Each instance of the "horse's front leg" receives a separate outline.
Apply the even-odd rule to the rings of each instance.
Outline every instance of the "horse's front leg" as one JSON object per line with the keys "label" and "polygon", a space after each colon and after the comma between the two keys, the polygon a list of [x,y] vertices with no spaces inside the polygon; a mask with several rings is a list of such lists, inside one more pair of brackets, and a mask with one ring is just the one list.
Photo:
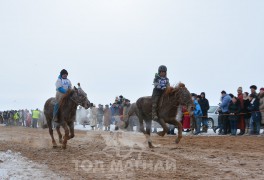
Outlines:
{"label": "horse's front leg", "polygon": [[175,128],[177,125],[178,129],[178,135],[175,142],[177,143],[175,144],[178,144],[182,138],[182,123],[178,121],[174,118],[171,118],[169,122],[171,124],[175,125]]}
{"label": "horse's front leg", "polygon": [[49,129],[49,133],[52,139],[52,143],[54,149],[55,147],[56,149],[57,145],[53,135],[53,131],[52,127],[51,120],[48,120],[47,124]]}
{"label": "horse's front leg", "polygon": [[75,134],[74,133],[74,122],[72,122],[68,123],[68,125],[70,130],[70,134],[69,139],[70,139],[74,138]]}
{"label": "horse's front leg", "polygon": [[64,123],[63,126],[65,133],[63,140],[62,147],[64,149],[66,149],[67,141],[69,138],[69,129],[67,123]]}
{"label": "horse's front leg", "polygon": [[59,143],[62,144],[62,135],[60,131],[60,126],[56,126],[56,130],[59,137]]}
{"label": "horse's front leg", "polygon": [[163,136],[168,132],[168,128],[163,118],[159,118],[159,121],[158,121],[161,126],[162,126],[163,129],[164,130],[157,133],[159,136]]}
{"label": "horse's front leg", "polygon": [[152,146],[152,141],[150,137],[150,135],[152,127],[152,120],[145,121],[146,123],[146,131],[145,135],[148,142],[149,148],[154,148],[153,144]]}

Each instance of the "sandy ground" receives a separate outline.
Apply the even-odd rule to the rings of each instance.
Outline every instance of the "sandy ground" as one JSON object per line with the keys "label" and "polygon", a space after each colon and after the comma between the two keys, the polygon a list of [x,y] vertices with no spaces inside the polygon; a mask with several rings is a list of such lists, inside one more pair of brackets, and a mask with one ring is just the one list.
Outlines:
{"label": "sandy ground", "polygon": [[[155,145],[155,149],[149,149],[145,141],[145,137],[140,133],[128,132],[81,131],[77,129],[75,138],[69,141],[67,149],[63,150],[60,148],[53,149],[51,145],[51,140],[47,129],[35,129],[19,127],[6,127],[0,126],[0,152],[11,153],[19,153],[19,156],[26,159],[37,166],[42,165],[46,167],[41,170],[46,172],[43,179],[56,179],[55,176],[65,179],[146,179],[247,179],[264,179],[264,136],[245,136],[241,137],[221,136],[184,136],[179,145],[174,144],[175,136],[170,136],[160,137],[156,135],[152,135],[153,144]],[[0,159],[0,164],[4,165],[11,160],[7,158],[5,159]],[[14,175],[11,179],[16,179]]]}

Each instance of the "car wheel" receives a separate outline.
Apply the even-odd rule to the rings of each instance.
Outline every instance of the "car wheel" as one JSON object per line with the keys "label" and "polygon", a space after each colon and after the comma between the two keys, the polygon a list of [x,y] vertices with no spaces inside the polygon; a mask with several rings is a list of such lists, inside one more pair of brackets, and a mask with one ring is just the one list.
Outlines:
{"label": "car wheel", "polygon": [[208,127],[208,129],[212,129],[214,127],[214,123],[213,119],[209,118],[207,121]]}

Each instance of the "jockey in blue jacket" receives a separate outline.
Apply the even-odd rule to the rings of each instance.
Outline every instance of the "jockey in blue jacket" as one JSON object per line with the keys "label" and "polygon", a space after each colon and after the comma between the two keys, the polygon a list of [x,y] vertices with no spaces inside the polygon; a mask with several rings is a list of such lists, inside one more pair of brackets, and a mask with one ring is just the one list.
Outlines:
{"label": "jockey in blue jacket", "polygon": [[61,101],[62,97],[68,90],[72,88],[72,86],[71,81],[67,78],[68,74],[67,70],[63,69],[62,69],[58,78],[55,85],[56,85],[56,103],[54,107],[53,115],[53,119],[56,123],[58,121],[57,114],[59,107],[59,102]]}

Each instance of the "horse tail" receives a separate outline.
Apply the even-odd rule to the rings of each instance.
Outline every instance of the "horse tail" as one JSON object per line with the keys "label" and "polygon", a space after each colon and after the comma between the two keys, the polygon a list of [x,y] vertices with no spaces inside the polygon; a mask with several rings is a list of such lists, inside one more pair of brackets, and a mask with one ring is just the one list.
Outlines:
{"label": "horse tail", "polygon": [[43,119],[42,128],[44,129],[48,128],[46,117],[44,114]]}
{"label": "horse tail", "polygon": [[131,105],[129,109],[126,120],[125,119],[125,124],[124,128],[126,129],[129,125],[129,121],[130,117],[136,114],[136,110],[137,108],[136,103],[135,103],[131,104]]}

